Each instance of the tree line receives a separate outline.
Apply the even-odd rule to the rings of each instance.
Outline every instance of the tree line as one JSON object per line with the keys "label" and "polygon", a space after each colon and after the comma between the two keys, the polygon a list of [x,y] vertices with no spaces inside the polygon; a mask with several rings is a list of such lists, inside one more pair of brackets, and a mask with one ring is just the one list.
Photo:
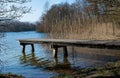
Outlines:
{"label": "tree line", "polygon": [[31,31],[35,30],[36,26],[35,24],[27,22],[23,22],[17,21],[13,20],[15,21],[12,20],[10,21],[4,21],[0,23],[0,32],[14,32],[27,31]]}
{"label": "tree line", "polygon": [[43,15],[39,21],[38,20],[37,27],[37,31],[42,31],[46,33],[49,33],[50,36],[54,38],[67,38],[88,39],[108,39],[115,38],[113,37],[120,34],[118,33],[120,33],[118,29],[120,29],[119,24],[120,26],[120,8],[120,1],[118,0],[76,0],[73,4],[63,3],[54,5],[44,14]]}
{"label": "tree line", "polygon": [[26,3],[30,3],[32,1],[30,0],[0,0],[0,32],[14,31],[12,32],[17,31],[22,31],[35,30],[35,24],[30,23],[26,22],[14,21],[18,19],[19,19],[25,14],[29,13],[31,11],[31,7],[26,5],[28,4]]}

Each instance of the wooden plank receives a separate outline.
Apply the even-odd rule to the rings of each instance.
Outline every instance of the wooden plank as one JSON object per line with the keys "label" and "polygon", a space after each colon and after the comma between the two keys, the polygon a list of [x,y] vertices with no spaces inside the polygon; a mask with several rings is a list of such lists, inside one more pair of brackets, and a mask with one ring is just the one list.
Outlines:
{"label": "wooden plank", "polygon": [[18,41],[22,44],[44,44],[59,45],[63,45],[67,46],[68,45],[78,46],[85,47],[83,46],[92,47],[98,47],[103,48],[101,47],[106,48],[106,47],[109,48],[114,48],[118,47],[116,48],[120,47],[120,40],[77,40],[63,39],[21,39]]}

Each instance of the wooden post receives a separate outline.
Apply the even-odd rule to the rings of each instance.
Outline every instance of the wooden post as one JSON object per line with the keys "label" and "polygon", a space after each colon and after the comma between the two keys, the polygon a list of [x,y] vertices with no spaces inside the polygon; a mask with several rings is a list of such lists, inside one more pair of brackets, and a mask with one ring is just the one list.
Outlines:
{"label": "wooden post", "polygon": [[58,48],[54,46],[53,49],[53,57],[56,58],[57,58],[57,56]]}
{"label": "wooden post", "polygon": [[63,60],[64,64],[69,64],[68,58],[64,58]]}
{"label": "wooden post", "polygon": [[64,57],[68,57],[67,46],[65,46],[63,47],[64,53]]}
{"label": "wooden post", "polygon": [[57,65],[58,63],[58,58],[54,58],[54,64]]}
{"label": "wooden post", "polygon": [[34,52],[35,51],[34,46],[34,44],[31,44],[31,51]]}
{"label": "wooden post", "polygon": [[25,50],[25,46],[27,45],[23,44],[22,45],[22,51],[24,54]]}

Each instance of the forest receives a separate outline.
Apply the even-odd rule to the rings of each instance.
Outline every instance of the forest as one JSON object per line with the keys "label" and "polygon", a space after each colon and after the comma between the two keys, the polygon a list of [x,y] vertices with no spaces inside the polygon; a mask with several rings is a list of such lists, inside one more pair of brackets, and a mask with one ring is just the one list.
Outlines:
{"label": "forest", "polygon": [[36,26],[35,24],[27,22],[22,22],[14,20],[10,20],[12,21],[2,21],[0,24],[0,32],[14,32],[27,31],[31,31],[35,30]]}
{"label": "forest", "polygon": [[47,12],[43,14],[41,19],[38,21],[37,26],[37,30],[38,32],[42,32],[49,33],[49,38],[58,38],[75,39],[91,39],[89,40],[95,39],[100,40],[113,39],[117,39],[120,35],[119,28],[120,30],[120,1],[118,0],[86,0],[80,1],[82,0],[76,0],[75,2],[71,4],[65,3],[57,4],[52,6]]}

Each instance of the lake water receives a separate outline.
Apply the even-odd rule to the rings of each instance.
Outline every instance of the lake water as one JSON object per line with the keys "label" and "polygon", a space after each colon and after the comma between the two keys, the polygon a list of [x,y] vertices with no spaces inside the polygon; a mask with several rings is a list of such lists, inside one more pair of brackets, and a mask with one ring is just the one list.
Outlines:
{"label": "lake water", "polygon": [[1,39],[1,43],[3,43],[4,44],[0,54],[0,58],[3,62],[2,63],[1,69],[2,67],[2,72],[5,73],[11,72],[12,73],[22,75],[26,77],[27,78],[49,78],[57,75],[60,73],[70,73],[75,71],[76,69],[81,68],[85,68],[95,66],[101,66],[109,62],[120,60],[120,52],[119,50],[103,49],[85,48],[76,47],[70,46],[68,48],[69,54],[68,58],[63,58],[63,54],[62,49],[60,49],[58,55],[58,59],[54,59],[52,55],[52,50],[49,45],[45,45],[37,44],[35,46],[35,53],[31,52],[31,47],[29,46],[26,47],[26,52],[24,53],[22,53],[22,48],[17,40],[19,39],[28,38],[44,38],[45,36],[45,34],[41,33],[37,33],[33,31],[29,31],[31,32],[13,32],[5,33],[5,36]]}

